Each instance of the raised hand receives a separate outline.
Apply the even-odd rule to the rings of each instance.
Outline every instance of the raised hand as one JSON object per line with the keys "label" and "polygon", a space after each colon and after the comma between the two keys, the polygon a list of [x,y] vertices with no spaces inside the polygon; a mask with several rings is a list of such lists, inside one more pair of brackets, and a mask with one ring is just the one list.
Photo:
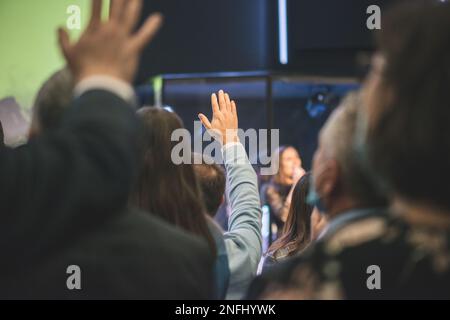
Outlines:
{"label": "raised hand", "polygon": [[229,95],[220,90],[218,96],[214,93],[211,97],[213,116],[211,121],[204,115],[200,113],[198,116],[204,126],[213,137],[224,145],[230,142],[238,142],[238,119],[236,107],[236,103],[230,99]]}
{"label": "raised hand", "polygon": [[158,13],[151,15],[139,30],[134,33],[133,31],[138,21],[142,5],[142,0],[111,0],[110,16],[108,21],[101,22],[102,0],[92,0],[92,11],[89,25],[76,43],[71,43],[68,34],[63,28],[59,28],[59,43],[68,65],[72,72],[77,83],[90,75],[108,75],[129,82],[133,81],[138,64],[140,53],[158,31],[162,23],[162,16]]}

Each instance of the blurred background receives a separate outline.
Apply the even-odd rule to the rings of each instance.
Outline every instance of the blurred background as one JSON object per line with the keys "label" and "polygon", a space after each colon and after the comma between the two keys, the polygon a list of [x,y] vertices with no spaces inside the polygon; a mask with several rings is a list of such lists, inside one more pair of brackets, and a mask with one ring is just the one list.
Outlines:
{"label": "blurred background", "polygon": [[[146,0],[142,11],[142,22],[151,12],[160,11],[165,15],[165,25],[149,47],[144,50],[138,73],[134,83],[140,106],[158,106],[177,112],[193,135],[202,134],[194,131],[193,122],[200,111],[210,116],[210,94],[221,89],[226,90],[238,102],[240,126],[244,129],[280,129],[280,145],[292,145],[298,150],[306,170],[311,168],[312,155],[317,146],[317,134],[329,115],[348,91],[358,88],[366,72],[374,46],[375,31],[367,29],[366,23],[369,16],[366,9],[371,5],[378,5],[382,11],[396,1],[379,0]],[[63,67],[63,60],[58,49],[56,31],[58,26],[66,26],[74,5],[79,10],[80,28],[69,30],[73,38],[78,37],[85,25],[89,16],[90,1],[86,0],[1,0],[0,8],[0,120],[3,124],[7,145],[17,145],[26,140],[33,99],[42,83],[54,72]],[[108,5],[105,5],[104,17],[108,14]],[[258,150],[259,155],[267,150]],[[226,218],[222,225],[226,228]]]}
{"label": "blurred background", "polygon": [[[135,84],[142,104],[166,104],[178,110],[186,122],[193,120],[190,110],[208,109],[209,93],[219,88],[227,89],[240,102],[243,124],[257,128],[271,126],[291,129],[295,120],[320,126],[328,112],[320,112],[311,117],[311,112],[304,112],[304,106],[320,92],[324,93],[325,100],[333,101],[354,85],[364,72],[367,56],[373,48],[373,33],[366,28],[367,7],[374,4],[383,9],[396,1],[380,0],[375,1],[363,0],[225,0],[146,0],[143,10],[142,20],[151,12],[160,11],[165,15],[165,25],[153,43],[145,50]],[[86,24],[90,5],[89,0],[20,0],[1,0],[0,5],[0,41],[2,49],[0,53],[0,96],[1,102],[0,119],[4,118],[6,137],[10,144],[20,141],[26,130],[33,99],[39,87],[50,74],[62,67],[63,61],[58,49],[55,35],[57,26],[65,26],[69,17],[68,7],[77,5],[80,13],[81,29],[70,29],[71,36],[76,38]],[[308,155],[314,146],[301,146],[305,151],[305,161],[309,164]],[[282,115],[287,108],[294,108],[293,116],[288,119]],[[248,77],[251,72],[259,72],[260,77]],[[289,143],[289,135],[282,134],[282,140]],[[244,112],[249,112],[253,116],[247,117]],[[105,17],[108,10],[105,5]]]}

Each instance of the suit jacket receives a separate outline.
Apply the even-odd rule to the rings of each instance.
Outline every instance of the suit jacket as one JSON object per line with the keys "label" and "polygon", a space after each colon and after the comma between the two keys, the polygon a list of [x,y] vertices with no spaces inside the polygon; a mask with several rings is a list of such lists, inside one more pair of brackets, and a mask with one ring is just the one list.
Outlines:
{"label": "suit jacket", "polygon": [[[0,214],[2,218],[0,225],[0,298],[208,298],[210,293],[212,261],[206,244],[166,225],[155,219],[136,214],[125,208],[136,167],[136,141],[139,125],[132,109],[127,103],[112,93],[100,90],[92,90],[78,97],[68,109],[60,128],[56,132],[40,137],[17,149],[0,149]],[[68,277],[67,268],[71,265],[78,265],[81,271],[81,290],[69,290],[66,285]]]}

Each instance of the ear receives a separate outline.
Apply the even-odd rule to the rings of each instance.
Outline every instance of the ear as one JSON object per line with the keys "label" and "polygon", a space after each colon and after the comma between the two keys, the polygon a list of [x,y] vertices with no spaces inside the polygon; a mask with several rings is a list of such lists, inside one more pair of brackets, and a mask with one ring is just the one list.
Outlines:
{"label": "ear", "polygon": [[340,168],[336,160],[332,159],[328,159],[330,160],[327,160],[325,169],[323,173],[322,179],[321,194],[325,197],[326,197],[334,193],[335,193],[338,188],[340,173]]}
{"label": "ear", "polygon": [[221,205],[224,204],[225,200],[225,196],[223,194],[221,201]]}
{"label": "ear", "polygon": [[28,140],[29,140],[39,135],[40,134],[40,130],[39,125],[36,119],[33,117],[29,128],[28,135]]}

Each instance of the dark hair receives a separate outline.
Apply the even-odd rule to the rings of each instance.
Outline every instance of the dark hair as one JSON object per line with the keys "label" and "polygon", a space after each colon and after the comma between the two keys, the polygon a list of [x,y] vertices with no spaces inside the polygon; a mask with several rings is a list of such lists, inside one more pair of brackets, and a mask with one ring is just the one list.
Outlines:
{"label": "dark hair", "polygon": [[293,191],[292,200],[287,219],[280,237],[272,244],[268,250],[268,255],[272,255],[276,259],[276,253],[281,249],[286,249],[287,256],[292,256],[305,248],[310,243],[311,231],[310,221],[313,207],[307,204],[306,200],[309,188],[310,173],[307,173],[298,181]]}
{"label": "dark hair", "polygon": [[[296,150],[294,146],[288,145],[281,145],[272,155],[272,166],[277,167],[278,167],[278,169],[277,173],[273,176],[272,175],[271,181],[277,183],[281,183],[280,179],[282,170],[281,171],[282,158],[285,151],[289,149],[293,149]],[[276,157],[274,159],[274,156],[278,156]]]}
{"label": "dark hair", "polygon": [[393,98],[380,111],[375,121],[370,124],[367,140],[370,162],[374,168],[386,181],[388,186],[398,194],[406,198],[430,203],[447,210],[450,210],[450,199],[448,191],[448,183],[450,179],[450,106],[450,3],[410,2],[398,7],[386,16],[378,39],[380,52],[385,59],[385,65],[381,75],[383,88],[390,88]]}
{"label": "dark hair", "polygon": [[173,130],[184,128],[181,119],[175,114],[159,108],[146,107],[139,110],[138,114],[143,124],[142,133],[138,142],[141,155],[139,173],[131,195],[131,202],[140,208],[160,217],[166,221],[183,229],[206,239],[212,250],[215,254],[215,243],[207,225],[206,217],[201,192],[192,165],[188,164],[175,165],[171,159],[171,152],[176,143],[170,140]]}
{"label": "dark hair", "polygon": [[202,163],[200,164],[194,164],[194,170],[198,179],[202,193],[207,212],[213,218],[222,203],[223,197],[225,190],[226,180],[224,171],[222,167],[216,164],[210,164]]}
{"label": "dark hair", "polygon": [[3,127],[1,121],[0,122],[0,146],[1,148],[4,144],[4,134]]}
{"label": "dark hair", "polygon": [[59,126],[66,107],[69,105],[73,98],[74,80],[72,75],[69,69],[65,68],[54,73],[47,79],[40,89],[35,99],[33,107],[33,116],[31,128],[33,134],[55,129]]}

